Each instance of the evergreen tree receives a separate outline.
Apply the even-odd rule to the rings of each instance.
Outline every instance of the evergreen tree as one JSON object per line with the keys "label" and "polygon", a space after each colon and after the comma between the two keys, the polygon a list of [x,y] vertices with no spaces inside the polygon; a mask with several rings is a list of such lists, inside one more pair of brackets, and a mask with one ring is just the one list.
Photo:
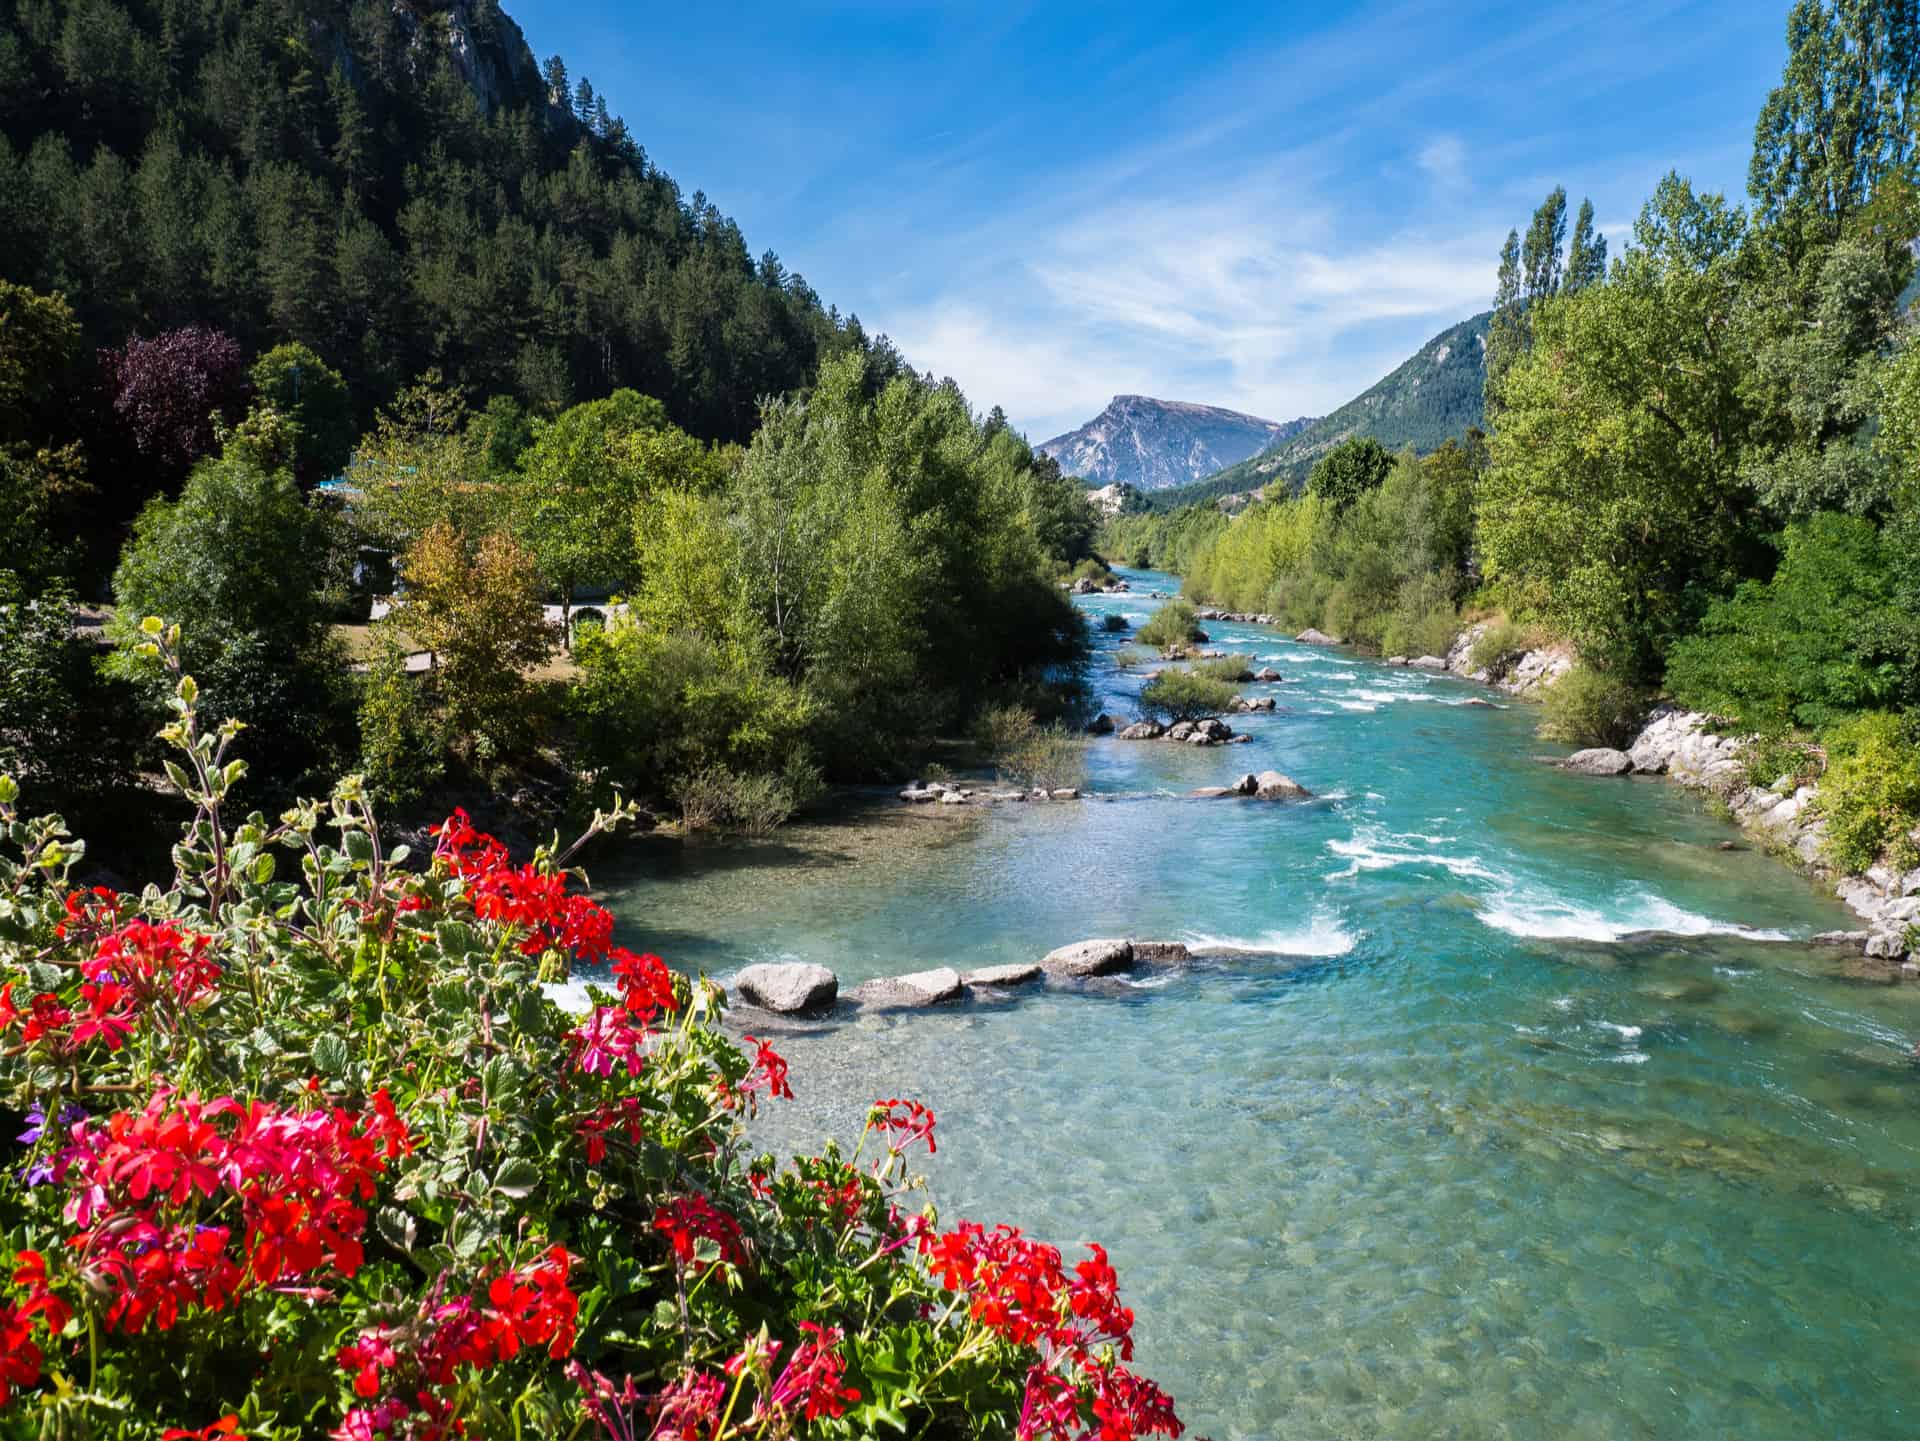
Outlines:
{"label": "evergreen tree", "polygon": [[1566,191],[1557,185],[1536,211],[1522,245],[1521,260],[1525,297],[1534,302],[1558,294],[1563,280],[1563,251],[1566,235]]}
{"label": "evergreen tree", "polygon": [[1567,254],[1564,289],[1573,292],[1603,280],[1606,272],[1607,246],[1605,236],[1596,234],[1593,223],[1593,207],[1590,199],[1583,198],[1574,226]]}
{"label": "evergreen tree", "polygon": [[1800,244],[1836,239],[1888,178],[1910,181],[1915,152],[1914,105],[1920,90],[1920,9],[1910,0],[1796,0],[1786,22],[1789,56],[1781,85],[1770,92],[1757,123],[1748,185],[1761,222],[1784,225]]}

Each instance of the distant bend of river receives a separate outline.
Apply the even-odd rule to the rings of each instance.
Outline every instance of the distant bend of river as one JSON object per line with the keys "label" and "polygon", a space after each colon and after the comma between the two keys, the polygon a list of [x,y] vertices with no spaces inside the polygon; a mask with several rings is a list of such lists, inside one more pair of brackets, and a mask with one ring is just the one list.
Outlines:
{"label": "distant bend of river", "polygon": [[[1569,776],[1542,764],[1529,708],[1467,706],[1482,687],[1297,644],[1264,627],[1213,625],[1212,643],[1279,669],[1276,712],[1232,718],[1254,741],[1224,748],[1091,740],[1085,801],[975,808],[882,806],[790,828],[765,843],[661,842],[596,875],[621,917],[622,940],[723,979],[751,961],[800,958],[833,967],[843,983],[930,967],[1031,960],[1060,943],[1098,935],[1183,939],[1243,954],[1073,991],[784,1031],[796,1094],[766,1125],[786,1151],[855,1136],[874,1096],[918,1095],[939,1113],[939,1153],[925,1165],[944,1219],[1007,1220],[1063,1246],[1104,1241],[1138,1316],[1139,1369],[1170,1387],[1192,1435],[1906,1435],[1920,1360],[1915,1254],[1920,1172],[1920,989],[1853,980],[1842,955],[1797,941],[1848,919],[1815,884],[1752,850],[1720,851],[1733,832],[1675,786]],[[1185,800],[1184,792],[1273,767],[1317,794],[1307,805]],[[1126,570],[1132,594],[1080,598],[1087,611],[1144,621],[1173,577]],[[1125,638],[1100,632],[1096,676],[1108,710],[1130,714],[1140,680],[1111,664]]]}

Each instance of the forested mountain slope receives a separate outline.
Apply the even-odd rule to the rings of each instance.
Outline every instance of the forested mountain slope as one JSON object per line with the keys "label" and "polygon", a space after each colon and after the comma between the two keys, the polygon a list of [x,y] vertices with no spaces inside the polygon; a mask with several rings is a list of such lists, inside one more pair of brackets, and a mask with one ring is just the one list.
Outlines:
{"label": "forested mountain slope", "polygon": [[537,64],[517,24],[491,0],[19,0],[0,9],[0,277],[67,295],[95,346],[196,322],[228,332],[251,354],[282,340],[304,341],[350,378],[361,417],[430,365],[473,394],[509,393],[541,412],[627,386],[664,400],[674,421],[708,439],[745,440],[759,399],[804,386],[826,354],[870,344],[855,319],[839,317],[769,251],[756,262],[738,228],[697,191],[689,198],[656,166],[583,75],[572,81],[559,57]]}

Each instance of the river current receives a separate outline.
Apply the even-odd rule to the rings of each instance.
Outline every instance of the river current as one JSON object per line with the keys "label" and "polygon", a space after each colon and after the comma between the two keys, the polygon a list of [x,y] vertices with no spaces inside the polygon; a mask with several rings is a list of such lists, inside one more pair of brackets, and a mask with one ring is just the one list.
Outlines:
{"label": "river current", "polygon": [[[939,1152],[924,1165],[944,1219],[1008,1220],[1063,1246],[1104,1241],[1139,1317],[1137,1367],[1171,1389],[1192,1435],[1911,1435],[1907,1391],[1920,1380],[1920,1311],[1912,1262],[1920,1210],[1920,987],[1881,987],[1805,937],[1850,920],[1819,886],[1763,855],[1676,786],[1569,776],[1542,763],[1533,710],[1470,683],[1300,645],[1268,628],[1214,623],[1211,644],[1279,669],[1276,713],[1231,718],[1252,743],[1214,747],[1090,740],[1084,801],[983,807],[908,807],[890,799],[756,842],[655,842],[596,872],[630,943],[722,980],[752,960],[817,960],[853,983],[926,967],[1024,961],[1086,936],[1182,939],[1214,954],[1189,968],[924,1012],[778,1029],[797,1095],[764,1122],[776,1149],[813,1151],[828,1133],[852,1140],[871,1098],[916,1095],[937,1110]],[[1316,793],[1306,804],[1188,800],[1183,793],[1273,767]],[[1080,598],[1088,612],[1143,622],[1173,577],[1128,570],[1132,594]],[[1107,710],[1130,717],[1140,675],[1112,665],[1124,637],[1100,633],[1094,677]]]}

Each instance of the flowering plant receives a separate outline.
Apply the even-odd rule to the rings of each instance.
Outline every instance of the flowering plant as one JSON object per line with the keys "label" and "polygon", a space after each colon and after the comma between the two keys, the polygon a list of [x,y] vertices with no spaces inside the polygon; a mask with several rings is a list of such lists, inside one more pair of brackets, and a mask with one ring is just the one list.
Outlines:
{"label": "flowering plant", "polygon": [[[279,818],[229,818],[225,801],[246,767],[228,756],[239,727],[202,733],[192,678],[179,674],[177,631],[148,620],[143,645],[177,676],[168,774],[198,811],[175,850],[172,884],[129,894],[69,884],[84,847],[53,817],[23,818],[14,782],[0,778],[0,1121],[0,1433],[25,1436],[843,1436],[862,1435],[1179,1436],[1170,1398],[1131,1370],[1133,1321],[1102,1248],[1069,1267],[1059,1252],[1008,1227],[942,1226],[931,1206],[910,1213],[909,1149],[936,1146],[933,1113],[903,1098],[876,1102],[857,1145],[787,1162],[750,1154],[743,1125],[763,1101],[792,1096],[786,1063],[764,1038],[738,1047],[722,1030],[724,995],[624,946],[556,842],[521,865],[459,813],[437,828],[430,858],[388,846],[356,780]],[[586,1005],[563,1005],[551,983],[583,977]],[[626,819],[619,805],[595,816],[581,842]]]}

